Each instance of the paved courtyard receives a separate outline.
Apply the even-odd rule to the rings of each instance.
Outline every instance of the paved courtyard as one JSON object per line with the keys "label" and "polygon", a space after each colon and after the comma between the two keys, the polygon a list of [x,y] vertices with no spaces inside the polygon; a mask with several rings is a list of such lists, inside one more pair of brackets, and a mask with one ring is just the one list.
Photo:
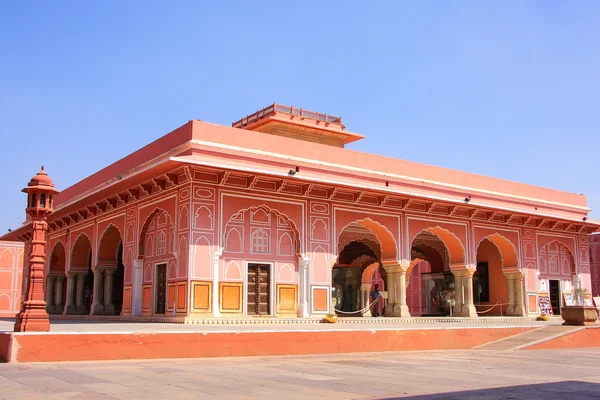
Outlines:
{"label": "paved courtyard", "polygon": [[455,351],[347,354],[302,356],[134,361],[80,362],[37,364],[0,364],[0,398],[5,399],[214,399],[220,398],[235,399],[393,399],[397,398],[422,399],[574,399],[600,399],[600,349],[570,349],[546,351]]}

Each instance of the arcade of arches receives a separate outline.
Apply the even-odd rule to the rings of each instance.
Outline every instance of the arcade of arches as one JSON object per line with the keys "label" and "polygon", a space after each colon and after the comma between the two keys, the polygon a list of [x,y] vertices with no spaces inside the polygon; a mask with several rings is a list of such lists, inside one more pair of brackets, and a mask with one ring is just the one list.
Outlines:
{"label": "arcade of arches", "polygon": [[88,236],[84,234],[79,235],[75,241],[71,254],[71,260],[69,269],[65,270],[66,253],[62,242],[58,242],[52,250],[49,260],[49,268],[46,280],[46,295],[47,311],[52,314],[80,314],[103,315],[119,315],[122,307],[123,293],[123,278],[124,272],[122,239],[119,230],[111,224],[106,230],[101,238],[97,253],[97,262],[94,267],[92,261],[93,254],[91,242]]}
{"label": "arcade of arches", "polygon": [[[303,231],[302,210],[292,205],[258,204],[252,199],[244,198],[231,203],[224,202],[222,222],[217,219],[213,205],[198,202],[190,212],[186,201],[176,208],[165,203],[152,206],[138,216],[135,211],[114,223],[104,222],[101,228],[76,231],[67,243],[63,236],[51,239],[47,266],[46,299],[48,313],[75,315],[172,316],[212,317],[293,316],[309,317],[334,313],[347,317],[476,316],[532,315],[539,312],[536,294],[548,292],[559,282],[559,293],[575,285],[574,276],[580,275],[572,247],[567,241],[553,240],[540,241],[539,249],[524,237],[503,235],[488,229],[471,237],[444,227],[422,224],[402,232],[401,242],[397,223],[374,217],[346,218],[335,229],[330,219],[311,213],[309,231]],[[560,312],[561,296],[552,292],[554,313]]]}

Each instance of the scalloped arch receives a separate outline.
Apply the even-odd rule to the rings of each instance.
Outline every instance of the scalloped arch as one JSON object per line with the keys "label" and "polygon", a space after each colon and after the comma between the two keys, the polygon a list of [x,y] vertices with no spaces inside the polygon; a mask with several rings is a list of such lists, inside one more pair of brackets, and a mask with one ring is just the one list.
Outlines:
{"label": "scalloped arch", "polygon": [[264,204],[257,206],[252,206],[242,209],[231,215],[226,224],[222,234],[223,246],[226,240],[227,225],[235,219],[243,214],[247,212],[256,212],[258,209],[266,213],[271,213],[275,214],[278,218],[282,218],[290,227],[294,232],[295,239],[293,240],[296,254],[300,254],[300,234],[298,229],[294,221],[290,219],[288,215],[274,208],[272,208]]}
{"label": "scalloped arch", "polygon": [[381,247],[381,261],[397,260],[397,243],[391,232],[384,226],[370,218],[365,218],[350,222],[350,223],[343,227],[337,237],[336,248],[339,242],[340,237],[346,228],[353,224],[357,224],[361,226],[374,234]]}
{"label": "scalloped arch", "polygon": [[517,250],[513,243],[510,240],[496,232],[496,233],[488,235],[481,239],[477,244],[476,249],[479,249],[479,247],[484,240],[488,240],[496,247],[499,252],[502,264],[503,271],[507,271],[511,270],[513,271],[520,270],[519,258]]}
{"label": "scalloped arch", "polygon": [[138,245],[138,257],[144,257],[145,253],[145,245],[146,240],[145,240],[149,225],[152,221],[159,213],[164,212],[167,216],[168,220],[167,222],[167,226],[171,226],[173,223],[173,219],[169,213],[164,209],[160,207],[156,207],[146,218],[143,225],[142,224],[142,229],[139,236]]}
{"label": "scalloped arch", "polygon": [[427,228],[420,231],[411,238],[411,246],[417,236],[421,233],[427,232],[432,234],[442,241],[450,257],[450,267],[456,265],[465,266],[466,262],[465,248],[459,238],[453,233],[448,230],[438,225],[436,226]]}
{"label": "scalloped arch", "polygon": [[[89,253],[92,252],[92,244],[91,240],[87,234],[82,231],[77,237],[73,244],[70,254],[69,270],[74,266],[81,267],[89,267]],[[89,249],[86,254],[82,252],[86,250]],[[87,242],[87,246],[82,243]]]}
{"label": "scalloped arch", "polygon": [[[103,231],[99,241],[98,248],[96,254],[96,262],[107,261],[112,261],[116,262],[118,257],[119,245],[123,240],[123,236],[121,230],[114,224],[110,223]],[[111,237],[107,236],[112,232],[115,232],[118,236],[118,238]],[[109,260],[109,253],[111,258]],[[111,254],[111,250],[113,253],[115,254]]]}

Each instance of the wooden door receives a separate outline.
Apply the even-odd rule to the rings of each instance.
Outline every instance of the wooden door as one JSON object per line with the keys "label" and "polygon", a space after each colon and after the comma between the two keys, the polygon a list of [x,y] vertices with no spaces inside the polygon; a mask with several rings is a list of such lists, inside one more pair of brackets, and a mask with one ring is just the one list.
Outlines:
{"label": "wooden door", "polygon": [[165,314],[166,307],[166,283],[167,279],[166,270],[167,264],[157,264],[156,283],[156,299],[155,314]]}
{"label": "wooden door", "polygon": [[270,315],[270,266],[262,264],[248,264],[248,283],[247,306],[247,315]]}

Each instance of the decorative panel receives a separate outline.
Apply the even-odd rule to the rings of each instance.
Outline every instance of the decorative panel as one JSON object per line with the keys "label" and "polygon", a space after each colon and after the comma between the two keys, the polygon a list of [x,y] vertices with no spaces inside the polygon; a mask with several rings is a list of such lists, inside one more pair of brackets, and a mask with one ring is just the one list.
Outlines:
{"label": "decorative panel", "polygon": [[178,282],[177,285],[177,312],[186,312],[187,308],[187,281],[183,281],[185,282]]}
{"label": "decorative panel", "polygon": [[208,313],[212,312],[211,302],[212,296],[212,282],[192,282],[192,294],[193,298],[192,303],[192,311],[195,312]]}
{"label": "decorative panel", "polygon": [[329,288],[321,286],[318,287],[313,285],[312,290],[312,312],[315,313],[323,313],[321,314],[327,313],[329,309],[328,304],[329,306]]}
{"label": "decorative panel", "polygon": [[298,309],[297,294],[298,290],[296,285],[277,285],[277,314],[296,314]]}
{"label": "decorative panel", "polygon": [[143,285],[142,290],[142,313],[145,314],[152,314],[152,285]]}
{"label": "decorative panel", "polygon": [[242,307],[243,303],[242,299],[243,293],[243,283],[220,283],[220,313],[242,313]]}
{"label": "decorative panel", "polygon": [[131,293],[132,287],[130,286],[124,286],[123,291],[123,295],[122,312],[124,315],[129,314],[131,314]]}
{"label": "decorative panel", "polygon": [[173,311],[176,304],[176,294],[177,296],[176,289],[176,283],[174,282],[170,282],[168,283],[167,304],[167,311]]}

